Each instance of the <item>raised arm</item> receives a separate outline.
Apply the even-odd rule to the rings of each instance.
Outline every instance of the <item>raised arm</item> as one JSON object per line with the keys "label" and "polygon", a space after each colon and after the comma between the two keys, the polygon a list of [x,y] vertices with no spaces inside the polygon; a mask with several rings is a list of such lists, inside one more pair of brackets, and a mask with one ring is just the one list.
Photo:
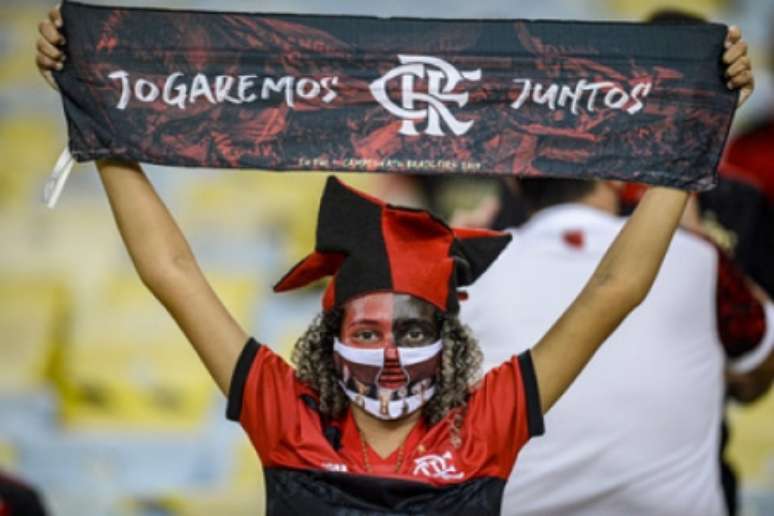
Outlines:
{"label": "raised arm", "polygon": [[170,213],[137,163],[100,160],[97,165],[119,231],[141,280],[169,312],[195,349],[222,392],[227,393],[236,361],[247,338],[246,333],[225,308],[200,269],[186,240]]}
{"label": "raised arm", "polygon": [[531,351],[537,378],[543,412],[547,412],[577,376],[599,347],[631,311],[644,300],[656,276],[675,230],[679,224],[688,196],[687,192],[660,187],[650,189],[643,197],[638,206],[602,259],[580,294]]}
{"label": "raised arm", "polygon": [[[167,309],[193,346],[221,390],[227,393],[235,363],[248,336],[229,313],[217,296],[202,273],[186,240],[170,213],[137,163],[102,160],[97,162],[97,167],[111,206],[119,231],[140,278],[153,294]],[[40,71],[52,85],[51,70],[60,69],[65,54],[59,48],[64,42],[59,30],[61,19],[58,8],[54,8],[39,26],[41,36],[38,41],[36,61]]]}

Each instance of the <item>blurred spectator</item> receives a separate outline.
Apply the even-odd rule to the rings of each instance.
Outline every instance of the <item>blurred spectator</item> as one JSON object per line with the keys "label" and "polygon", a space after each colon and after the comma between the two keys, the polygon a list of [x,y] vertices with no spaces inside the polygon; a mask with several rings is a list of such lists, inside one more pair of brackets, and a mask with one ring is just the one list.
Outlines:
{"label": "blurred spectator", "polygon": [[[728,176],[736,173],[733,166],[725,163],[719,167],[719,175],[716,187],[711,190],[697,193],[695,201],[686,212],[685,227],[708,238],[728,255],[759,285],[767,292],[768,296],[774,296],[774,268],[770,266],[774,251],[774,206],[767,199],[764,192],[746,179],[740,179]],[[621,200],[621,214],[631,213],[645,188],[644,185],[626,184]]]}
{"label": "blurred spectator", "polygon": [[[725,390],[724,373],[726,366],[756,386],[754,394],[760,396],[770,385],[774,360],[774,304],[759,301],[741,273],[709,243],[684,231],[676,235],[650,294],[611,337],[565,397],[546,415],[547,436],[521,451],[518,474],[510,478],[503,504],[505,514],[537,514],[617,515],[622,514],[701,515],[726,514],[718,457]],[[619,208],[618,186],[611,182],[586,183],[568,180],[531,179],[522,181],[522,194],[534,216],[516,231],[514,241],[470,292],[470,301],[463,305],[463,315],[479,338],[488,366],[533,345],[583,286],[584,280],[624,222],[615,215]]]}
{"label": "blurred spectator", "polygon": [[[722,257],[728,255],[754,280],[767,291],[768,296],[774,295],[774,269],[769,265],[774,253],[774,221],[772,209],[761,190],[748,181],[729,178],[722,172],[731,166],[723,163],[717,185],[713,190],[698,193],[688,205],[682,224],[691,231],[708,239],[720,248]],[[738,513],[738,481],[735,469],[725,458],[730,430],[724,415],[721,431],[721,443],[719,452],[721,480],[728,511],[731,516]],[[749,402],[758,399],[768,388],[767,378],[758,379],[756,375],[743,375],[739,377],[727,373],[726,377],[729,396],[741,402]],[[621,199],[622,213],[631,213],[645,186],[628,184]]]}
{"label": "blurred spectator", "polygon": [[19,479],[14,479],[0,472],[0,516],[45,516],[46,512],[41,499],[37,492],[32,488],[24,484]]}

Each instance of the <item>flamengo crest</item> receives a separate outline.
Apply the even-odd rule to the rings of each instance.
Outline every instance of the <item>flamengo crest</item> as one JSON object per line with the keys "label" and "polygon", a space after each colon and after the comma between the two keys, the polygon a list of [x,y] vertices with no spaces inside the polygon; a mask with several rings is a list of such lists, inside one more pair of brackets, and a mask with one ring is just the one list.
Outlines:
{"label": "flamengo crest", "polygon": [[446,480],[458,480],[464,477],[464,472],[458,472],[452,462],[452,456],[451,452],[447,451],[442,455],[432,454],[425,455],[414,460],[415,465],[413,472],[414,475],[423,475],[430,478],[438,478]]}
{"label": "flamengo crest", "polygon": [[[391,113],[403,119],[399,132],[404,135],[419,135],[415,124],[426,119],[428,123],[423,133],[434,136],[445,136],[441,126],[441,120],[458,136],[467,133],[474,121],[460,121],[454,117],[445,103],[452,103],[459,107],[466,106],[470,93],[452,93],[461,80],[478,81],[481,77],[481,70],[460,71],[446,61],[435,57],[412,55],[398,55],[401,66],[394,68],[370,84],[370,89],[375,99]],[[396,104],[387,94],[387,84],[395,78],[400,78],[400,105]],[[415,90],[415,79],[427,80],[427,92]]]}

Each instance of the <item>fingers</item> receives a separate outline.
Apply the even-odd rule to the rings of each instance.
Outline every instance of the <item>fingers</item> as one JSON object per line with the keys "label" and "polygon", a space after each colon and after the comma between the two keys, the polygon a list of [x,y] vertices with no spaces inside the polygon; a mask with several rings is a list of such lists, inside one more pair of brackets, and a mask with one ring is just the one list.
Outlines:
{"label": "fingers", "polygon": [[47,18],[40,22],[38,26],[38,30],[40,35],[36,43],[36,63],[41,73],[50,84],[54,83],[50,70],[63,70],[63,62],[66,58],[64,53],[60,47],[66,42],[59,29],[62,25],[62,20],[58,5],[50,11]]}
{"label": "fingers", "polygon": [[54,70],[63,70],[63,61],[67,58],[60,47],[65,44],[65,40],[60,31],[63,25],[63,21],[60,12],[59,5],[49,11],[48,17],[39,23],[38,28],[40,36],[37,40],[36,45],[37,51],[35,61],[39,71],[48,84],[54,89],[58,89],[55,81],[51,72]]}
{"label": "fingers", "polygon": [[63,66],[63,62],[52,59],[44,54],[38,53],[36,57],[36,63],[42,74],[43,72],[54,70],[62,70]]}
{"label": "fingers", "polygon": [[53,80],[53,75],[48,71],[40,70],[43,77],[46,81],[54,90],[58,90],[58,87],[54,79]]}
{"label": "fingers", "polygon": [[725,41],[725,47],[728,48],[741,39],[741,31],[738,26],[732,25],[728,29]]}
{"label": "fingers", "polygon": [[732,77],[737,75],[745,71],[751,69],[751,65],[749,57],[743,55],[729,66],[726,69],[725,73],[726,77]]}
{"label": "fingers", "polygon": [[57,47],[53,45],[43,38],[38,38],[36,47],[39,53],[44,55],[52,60],[57,61],[64,60],[65,56],[63,52]]}
{"label": "fingers", "polygon": [[56,5],[49,13],[49,17],[50,21],[54,24],[56,28],[60,28],[63,26],[63,22],[60,10],[60,5]]}
{"label": "fingers", "polygon": [[53,45],[63,45],[65,42],[65,40],[61,33],[52,21],[46,19],[40,22],[38,26],[38,30],[40,35],[47,41]]}
{"label": "fingers", "polygon": [[740,88],[744,86],[752,85],[753,80],[753,76],[751,70],[746,70],[730,78],[727,84],[731,88]]}
{"label": "fingers", "polygon": [[732,89],[738,88],[740,90],[739,95],[738,106],[741,106],[751,94],[754,88],[754,79],[752,73],[750,60],[747,54],[748,50],[748,45],[742,38],[741,30],[735,26],[731,26],[728,30],[725,40],[724,45],[726,49],[722,57],[723,63],[727,65],[725,72],[727,88]]}
{"label": "fingers", "polygon": [[747,54],[748,46],[745,41],[741,40],[731,45],[724,53],[722,59],[725,64],[730,64],[737,60],[740,57]]}
{"label": "fingers", "polygon": [[740,93],[739,99],[737,105],[737,107],[741,106],[750,96],[752,92],[752,90],[746,89],[742,89]]}

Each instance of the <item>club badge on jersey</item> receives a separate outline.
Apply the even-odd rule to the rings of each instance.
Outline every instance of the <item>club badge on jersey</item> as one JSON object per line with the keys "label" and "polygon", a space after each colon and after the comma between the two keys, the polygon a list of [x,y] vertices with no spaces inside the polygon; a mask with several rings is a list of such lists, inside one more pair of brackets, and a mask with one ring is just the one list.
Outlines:
{"label": "club badge on jersey", "polygon": [[334,344],[334,362],[340,385],[351,401],[375,417],[385,420],[397,419],[420,409],[435,393],[436,375],[440,368],[441,354],[443,346],[440,340],[430,345],[414,347],[391,346],[375,349],[365,349],[346,345],[337,339]]}

